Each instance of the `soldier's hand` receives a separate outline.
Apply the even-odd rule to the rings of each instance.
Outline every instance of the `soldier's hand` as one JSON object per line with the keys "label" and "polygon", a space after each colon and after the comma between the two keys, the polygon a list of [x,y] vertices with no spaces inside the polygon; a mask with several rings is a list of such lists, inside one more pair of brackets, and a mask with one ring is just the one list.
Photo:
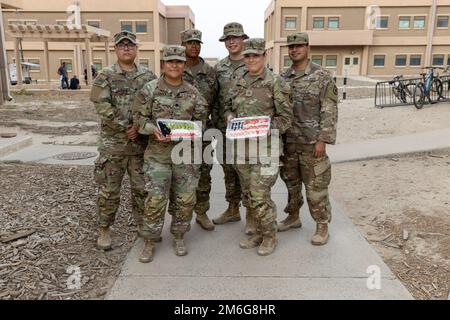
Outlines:
{"label": "soldier's hand", "polygon": [[316,158],[320,158],[324,156],[326,152],[326,145],[324,142],[320,141],[316,143],[315,146],[313,153],[313,157]]}
{"label": "soldier's hand", "polygon": [[228,115],[227,120],[226,118],[227,122],[228,123],[229,123],[235,118],[234,115],[230,115],[232,114]]}
{"label": "soldier's hand", "polygon": [[128,128],[127,132],[128,138],[129,140],[134,141],[138,138],[139,134],[139,133],[136,127],[132,125],[131,124]]}
{"label": "soldier's hand", "polygon": [[154,133],[154,134],[158,140],[158,141],[165,142],[170,142],[171,140],[171,138],[170,137],[166,137],[162,135],[161,131],[157,128],[155,128]]}

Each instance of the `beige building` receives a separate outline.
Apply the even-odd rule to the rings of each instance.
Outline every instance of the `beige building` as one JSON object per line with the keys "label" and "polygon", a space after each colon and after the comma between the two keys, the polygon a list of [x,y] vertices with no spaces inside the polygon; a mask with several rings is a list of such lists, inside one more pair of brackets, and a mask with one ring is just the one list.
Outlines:
{"label": "beige building", "polygon": [[330,0],[272,0],[265,13],[265,37],[267,44],[269,66],[278,72],[290,66],[286,41],[287,35],[296,32],[306,31],[310,34],[311,56],[313,61],[328,69],[332,74],[343,75],[346,71],[350,75],[388,76],[399,74],[419,74],[422,67],[430,65],[437,66],[450,65],[450,31],[449,27],[450,11],[450,0],[376,0],[344,0],[337,2]]}
{"label": "beige building", "polygon": [[[113,42],[109,43],[109,57],[106,51],[105,43],[71,41],[50,37],[50,41],[24,39],[15,44],[13,29],[26,28],[28,35],[33,33],[35,28],[49,26],[47,33],[63,33],[68,19],[72,14],[67,12],[67,8],[74,5],[75,0],[35,0],[23,2],[20,10],[3,8],[3,19],[6,31],[6,47],[8,63],[15,63],[15,45],[22,53],[24,61],[40,65],[31,69],[30,74],[33,80],[46,81],[48,76],[53,80],[58,80],[57,70],[62,62],[66,62],[70,77],[74,74],[82,78],[90,55],[95,68],[99,70],[107,65],[109,58],[114,62]],[[195,27],[195,18],[191,9],[187,6],[165,6],[160,0],[94,0],[79,0],[79,23],[95,35],[108,35],[110,41],[113,35],[121,30],[129,30],[136,33],[140,44],[138,56],[139,63],[147,66],[158,74],[160,73],[160,60],[162,47],[168,44],[180,44],[179,33],[185,29]],[[46,43],[48,43],[49,76],[46,72]],[[67,32],[65,38],[72,38],[71,33]],[[87,44],[91,52],[86,51]]]}

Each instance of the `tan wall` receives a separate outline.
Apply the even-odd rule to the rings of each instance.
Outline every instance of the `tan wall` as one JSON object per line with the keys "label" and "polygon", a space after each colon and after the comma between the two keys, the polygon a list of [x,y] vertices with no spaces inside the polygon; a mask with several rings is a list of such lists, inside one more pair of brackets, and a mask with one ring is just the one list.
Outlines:
{"label": "tan wall", "polygon": [[[428,7],[389,7],[387,8],[381,8],[381,15],[386,15],[389,17],[387,30],[374,30],[374,37],[381,36],[389,37],[418,36],[427,36],[427,29],[428,31],[430,8]],[[411,16],[410,23],[410,29],[399,29],[399,16]],[[425,29],[414,29],[414,16],[425,16]]]}
{"label": "tan wall", "polygon": [[175,45],[179,45],[181,42],[180,36],[180,32],[184,30],[185,23],[185,19],[183,18],[171,18],[169,19],[168,20],[168,31],[169,29],[168,38],[168,44]]}
{"label": "tan wall", "polygon": [[[283,37],[288,37],[286,36],[292,33],[299,32],[301,29],[301,16],[302,8],[282,8],[281,13],[282,17],[281,18],[281,32],[280,36]],[[288,17],[294,17],[297,19],[296,28],[294,29],[285,29],[285,18]]]}
{"label": "tan wall", "polygon": [[[369,49],[368,68],[368,74],[371,75],[398,75],[396,74],[411,75],[418,74],[422,71],[421,66],[410,66],[410,56],[414,54],[414,55],[419,54],[421,55],[421,61],[422,67],[425,63],[425,56],[426,46],[379,46],[377,47],[373,47]],[[374,67],[374,55],[385,55],[385,67]],[[407,66],[395,66],[396,55],[407,55]]]}
{"label": "tan wall", "polygon": [[[437,16],[441,15],[443,16],[447,16],[449,19],[449,25],[450,23],[450,6],[443,6],[437,8]],[[435,32],[435,36],[449,36],[450,34],[450,26],[444,29],[438,29],[436,28]]]}
{"label": "tan wall", "polygon": [[[336,75],[342,75],[343,66],[343,62],[344,56],[359,56],[360,60],[360,65],[362,60],[363,48],[355,46],[356,47],[338,47],[340,46],[332,47],[319,47],[321,46],[312,48],[310,54],[310,58],[313,56],[322,56],[323,64],[322,66],[332,74],[336,73]],[[335,68],[331,67],[326,67],[326,56],[337,56],[337,65]],[[280,65],[282,69],[284,65],[284,57],[288,55],[288,47],[282,47],[281,50],[280,61]]]}
{"label": "tan wall", "polygon": [[[314,16],[323,16],[327,17],[331,16],[340,18],[340,30],[359,30],[364,29],[365,19],[365,13],[366,9],[361,7],[347,8],[336,8],[326,7],[324,8],[308,8],[308,12],[307,14],[308,20],[307,22],[308,30],[313,30],[313,20]],[[325,18],[325,29],[327,29],[327,22]]]}

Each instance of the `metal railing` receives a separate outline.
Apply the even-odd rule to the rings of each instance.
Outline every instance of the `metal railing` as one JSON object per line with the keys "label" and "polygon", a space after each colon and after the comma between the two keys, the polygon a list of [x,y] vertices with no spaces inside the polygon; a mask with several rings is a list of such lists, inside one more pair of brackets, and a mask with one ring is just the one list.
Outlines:
{"label": "metal railing", "polygon": [[[399,78],[395,80],[384,81],[376,83],[375,92],[375,106],[380,108],[410,105],[414,105],[413,97],[415,85],[423,81],[423,78],[411,78],[407,79],[403,78]],[[430,91],[430,96],[433,101],[450,101],[450,75],[439,76],[443,86],[441,96],[439,99],[438,93],[434,91]]]}

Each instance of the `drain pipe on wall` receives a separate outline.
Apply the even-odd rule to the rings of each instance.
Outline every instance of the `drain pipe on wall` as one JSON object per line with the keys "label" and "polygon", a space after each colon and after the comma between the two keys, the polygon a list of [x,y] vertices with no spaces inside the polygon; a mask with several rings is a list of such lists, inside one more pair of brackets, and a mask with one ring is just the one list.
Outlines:
{"label": "drain pipe on wall", "polygon": [[432,0],[432,6],[430,10],[430,18],[428,31],[426,55],[426,65],[424,66],[431,66],[432,64],[432,59],[433,39],[435,31],[436,23],[437,2],[437,0]]}

